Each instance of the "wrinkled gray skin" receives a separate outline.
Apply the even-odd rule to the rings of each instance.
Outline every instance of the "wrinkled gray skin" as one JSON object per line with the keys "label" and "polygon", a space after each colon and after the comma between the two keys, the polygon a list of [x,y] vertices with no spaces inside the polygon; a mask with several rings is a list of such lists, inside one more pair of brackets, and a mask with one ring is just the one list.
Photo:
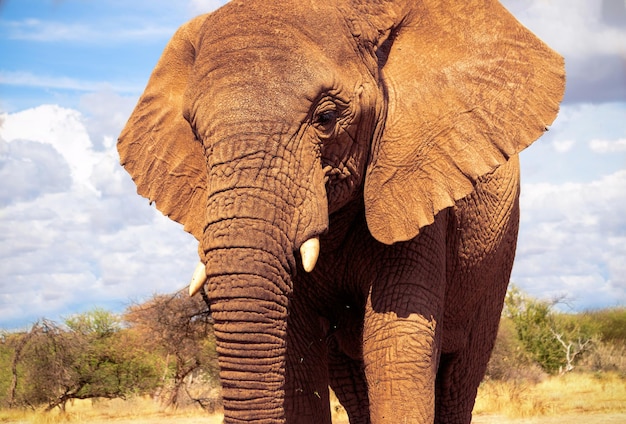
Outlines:
{"label": "wrinkled gray skin", "polygon": [[[329,385],[334,389],[353,423],[470,423],[475,394],[490,355],[514,255],[518,222],[519,168],[517,153],[540,136],[556,115],[564,84],[562,59],[532,35],[495,1],[384,1],[253,0],[231,2],[214,13],[198,17],[179,29],[168,45],[118,142],[121,162],[133,177],[139,192],[198,239],[215,326],[227,423],[330,423]],[[303,271],[299,251],[303,242],[319,236],[322,251],[312,273]]]}

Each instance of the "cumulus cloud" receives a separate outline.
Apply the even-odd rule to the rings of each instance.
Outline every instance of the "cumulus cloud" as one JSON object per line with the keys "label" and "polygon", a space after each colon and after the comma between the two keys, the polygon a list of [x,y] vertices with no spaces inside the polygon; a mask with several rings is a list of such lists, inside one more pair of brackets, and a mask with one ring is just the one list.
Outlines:
{"label": "cumulus cloud", "polygon": [[626,152],[626,138],[621,138],[623,139],[614,140],[594,139],[589,142],[589,148],[593,151],[597,153],[605,153],[622,152]]}
{"label": "cumulus cloud", "polygon": [[15,201],[33,200],[45,193],[55,193],[69,189],[71,182],[70,169],[61,155],[51,145],[27,140],[16,140],[9,144],[0,138],[0,179],[3,183],[0,192],[0,207],[5,206]]}
{"label": "cumulus cloud", "polygon": [[81,121],[82,117],[78,111],[67,109],[52,105],[45,105],[6,116],[2,128],[2,137],[9,142],[19,139],[31,140],[50,145],[64,158],[71,171],[73,183],[92,187],[89,180],[94,165],[98,160],[97,154],[92,151],[92,145],[84,125]]}
{"label": "cumulus cloud", "polygon": [[566,139],[568,140],[553,140],[552,144],[556,152],[563,153],[570,151],[575,144],[575,140]]}
{"label": "cumulus cloud", "polygon": [[606,306],[607,298],[615,305],[626,304],[626,267],[623,260],[626,256],[626,222],[622,214],[626,207],[626,170],[622,170],[588,183],[569,183],[559,184],[541,183],[524,185],[521,199],[522,217],[518,253],[512,279],[517,284],[539,297],[567,296],[577,310]]}
{"label": "cumulus cloud", "polygon": [[[70,312],[99,305],[119,309],[132,298],[141,299],[155,292],[170,292],[184,287],[197,261],[197,242],[177,224],[164,217],[139,196],[129,176],[119,165],[115,141],[123,123],[116,117],[101,122],[94,117],[103,112],[91,104],[92,121],[76,110],[47,105],[4,116],[0,134],[3,140],[0,149],[0,178],[18,185],[1,195],[0,246],[0,327],[11,328],[15,325],[44,316],[55,319]],[[129,101],[109,94],[100,97],[111,100],[112,106],[128,105]],[[97,147],[88,134],[97,134],[103,138]],[[94,96],[85,99],[86,106],[97,100]]]}
{"label": "cumulus cloud", "polygon": [[626,40],[626,33],[624,13],[625,6],[622,0],[601,0],[597,1],[581,0],[503,0],[503,4],[523,23],[541,38],[549,42],[551,46],[562,54],[575,58],[593,55],[615,55],[623,54],[623,50]]}
{"label": "cumulus cloud", "polygon": [[111,138],[118,134],[130,115],[134,107],[137,100],[137,96],[123,96],[119,94],[119,90],[106,89],[88,93],[81,97],[79,104],[84,117],[85,123],[91,142],[95,145],[96,149],[101,149],[107,142],[107,138],[109,139],[108,144],[115,141]]}

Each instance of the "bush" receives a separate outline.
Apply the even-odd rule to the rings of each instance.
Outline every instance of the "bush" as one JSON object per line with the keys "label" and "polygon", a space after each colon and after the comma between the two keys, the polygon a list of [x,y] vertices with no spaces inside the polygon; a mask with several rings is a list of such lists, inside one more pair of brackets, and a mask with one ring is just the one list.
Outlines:
{"label": "bush", "polygon": [[618,342],[597,342],[594,347],[593,351],[581,361],[580,366],[581,370],[596,372],[609,372],[614,371],[626,377],[626,344]]}
{"label": "bush", "polygon": [[88,326],[102,318],[111,318],[110,322],[115,322],[114,317],[107,317],[103,311],[93,311],[72,318],[67,329],[47,320],[35,323],[29,332],[14,334],[9,337],[11,353],[10,372],[2,375],[3,379],[10,379],[3,403],[11,407],[26,407],[35,408],[45,404],[47,411],[57,407],[64,411],[67,402],[74,399],[113,398],[124,398],[130,395],[152,392],[159,383],[163,368],[154,357],[137,343],[132,343],[132,334],[118,326]]}
{"label": "bush", "polygon": [[218,368],[216,348],[213,332],[213,322],[208,312],[206,305],[200,296],[191,297],[186,293],[179,292],[172,295],[156,295],[144,303],[130,306],[123,317],[141,336],[146,347],[160,352],[167,358],[168,372],[168,381],[159,394],[161,401],[165,406],[176,408],[185,404],[189,398],[202,406],[200,399],[204,395],[199,393],[196,399],[189,390],[189,382],[199,376],[210,382],[210,386],[218,385]]}
{"label": "bush", "polygon": [[582,320],[586,322],[589,327],[593,327],[599,339],[606,343],[611,343],[622,344],[626,343],[626,307],[614,308],[593,311],[588,311],[580,315]]}
{"label": "bush", "polygon": [[589,352],[593,344],[593,325],[582,321],[574,314],[560,314],[553,311],[554,302],[541,301],[527,296],[514,286],[508,290],[505,300],[504,316],[512,320],[519,340],[529,356],[547,372],[551,373],[571,371],[584,354]]}

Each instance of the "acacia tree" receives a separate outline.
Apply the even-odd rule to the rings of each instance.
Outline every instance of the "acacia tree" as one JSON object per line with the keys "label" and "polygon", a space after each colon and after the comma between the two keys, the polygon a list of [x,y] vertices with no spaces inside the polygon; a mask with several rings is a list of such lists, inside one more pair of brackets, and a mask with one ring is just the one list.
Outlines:
{"label": "acacia tree", "polygon": [[28,332],[16,335],[12,339],[14,350],[11,368],[11,383],[8,398],[9,407],[28,406],[32,408],[42,404],[58,405],[54,402],[62,396],[62,387],[75,378],[73,374],[71,365],[80,348],[76,340],[69,336],[54,322],[47,320],[42,320],[35,323]]}
{"label": "acacia tree", "polygon": [[40,405],[47,405],[45,409],[50,410],[57,407],[64,411],[67,402],[73,399],[104,398],[123,398],[132,393],[152,392],[158,383],[160,372],[153,357],[135,343],[130,343],[129,334],[121,328],[119,318],[107,311],[95,310],[66,319],[67,329],[51,321],[45,320],[35,323],[29,332],[13,337],[12,377],[8,399],[9,406],[29,406],[34,408]]}
{"label": "acacia tree", "polygon": [[[41,339],[45,337],[56,338],[60,330],[54,322],[43,319],[34,323],[28,331],[12,332],[1,332],[1,343],[0,384],[2,391],[0,398],[3,406],[10,408],[28,406],[35,407],[39,402],[41,397],[45,398],[46,388],[31,378],[36,373],[37,363],[32,366],[25,366],[30,360],[33,355],[33,349],[41,343]],[[55,365],[59,362],[55,361],[47,371],[51,372]],[[58,340],[55,347],[60,348],[61,344]]]}
{"label": "acacia tree", "polygon": [[[168,357],[169,374],[163,377],[170,380],[171,384],[164,391],[162,402],[167,406],[177,407],[186,388],[185,381],[197,374],[201,374],[213,381],[217,381],[217,356],[215,350],[215,342],[213,336],[213,322],[205,302],[199,296],[189,297],[187,293],[179,292],[172,295],[155,295],[149,300],[141,304],[130,305],[123,317],[141,336],[146,346],[153,350],[162,352]],[[201,398],[195,398],[187,392],[190,398],[205,406]]]}
{"label": "acacia tree", "polygon": [[73,315],[65,319],[65,325],[73,332],[86,337],[93,337],[96,339],[103,339],[119,332],[122,328],[122,322],[121,317],[106,310],[100,308],[96,308],[85,313]]}
{"label": "acacia tree", "polygon": [[[120,317],[106,310],[94,309],[94,310],[67,318],[65,323],[81,348],[71,365],[71,370],[75,378],[67,382],[63,387],[63,393],[56,403],[64,408],[65,402],[71,399],[104,398],[125,398],[130,394],[139,394],[153,391],[157,387],[160,368],[159,361],[138,343],[134,342],[132,335],[122,328]],[[50,404],[50,409],[58,405]]]}
{"label": "acacia tree", "polygon": [[16,406],[17,388],[19,376],[18,371],[18,365],[24,347],[32,333],[30,331],[25,333],[16,333],[2,332],[1,337],[2,356],[0,366],[1,373],[0,376],[2,391],[7,396],[2,398],[2,405],[10,408]]}

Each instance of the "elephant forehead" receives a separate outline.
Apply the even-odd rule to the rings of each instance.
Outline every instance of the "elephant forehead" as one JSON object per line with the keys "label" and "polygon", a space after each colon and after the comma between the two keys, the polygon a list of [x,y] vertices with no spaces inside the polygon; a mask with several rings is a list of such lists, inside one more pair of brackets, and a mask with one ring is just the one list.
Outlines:
{"label": "elephant forehead", "polygon": [[205,56],[213,62],[224,60],[232,63],[234,58],[243,71],[266,77],[279,75],[296,78],[310,78],[311,74],[322,72],[326,68],[347,65],[349,57],[357,53],[347,19],[336,6],[321,2],[294,1],[280,2],[261,0],[254,0],[245,2],[231,2],[210,16],[207,20],[202,38],[200,57]]}
{"label": "elephant forehead", "polygon": [[350,99],[354,90],[372,77],[361,57],[346,17],[334,5],[253,0],[244,3],[232,2],[207,17],[195,48],[195,60],[185,96],[185,116],[192,118],[200,132],[207,134],[213,132],[208,128],[199,128],[228,120],[243,122],[273,121],[287,123],[304,122],[311,112],[311,107],[323,93],[341,93],[346,100]]}

